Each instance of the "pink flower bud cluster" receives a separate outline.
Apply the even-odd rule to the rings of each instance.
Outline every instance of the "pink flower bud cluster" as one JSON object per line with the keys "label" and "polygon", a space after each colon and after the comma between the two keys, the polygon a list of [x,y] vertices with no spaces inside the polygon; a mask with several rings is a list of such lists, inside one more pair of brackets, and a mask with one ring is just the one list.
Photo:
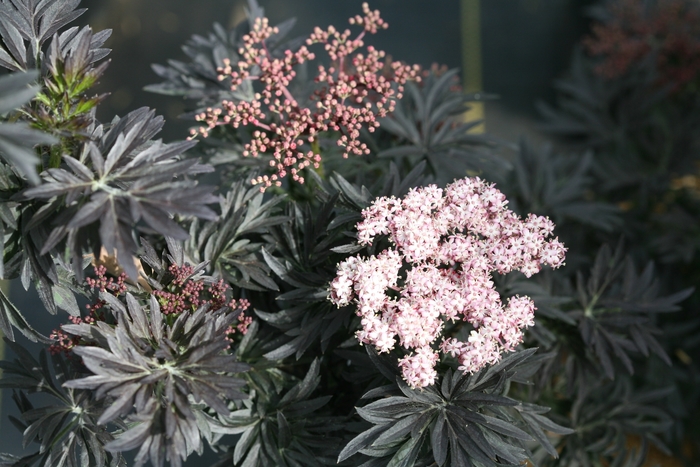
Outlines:
{"label": "pink flower bud cluster", "polygon": [[[87,277],[86,282],[90,288],[103,292],[109,291],[113,295],[118,296],[125,293],[127,289],[126,282],[126,273],[121,273],[115,282],[114,277],[107,277],[107,268],[103,265],[95,265],[94,270],[95,278]],[[61,353],[67,356],[72,355],[72,348],[81,344],[81,337],[68,334],[59,328],[53,330],[48,337],[54,342],[49,346],[49,352],[53,355]],[[99,299],[93,304],[86,304],[88,315],[84,317],[69,316],[69,321],[73,324],[80,324],[82,323],[93,324],[97,321],[104,321],[106,315],[101,310],[106,304],[105,300]]]}
{"label": "pink flower bud cluster", "polygon": [[[54,329],[48,337],[54,341],[49,347],[49,352],[53,355],[62,353],[66,356],[70,356],[73,348],[81,343],[81,337],[68,334],[60,329]],[[69,321],[73,324],[82,324],[80,323],[94,324],[96,320],[94,315],[92,313],[84,318],[80,317],[69,316]]]}
{"label": "pink flower bud cluster", "polygon": [[[227,330],[227,335],[226,340],[232,343],[234,342],[234,336],[237,335],[246,336],[249,327],[253,320],[251,316],[247,315],[242,311],[237,318],[238,324],[229,326]],[[245,310],[247,308],[247,304],[245,307],[241,307],[240,310]]]}
{"label": "pink flower bud cluster", "polygon": [[368,3],[364,2],[362,6],[364,16],[357,15],[353,18],[350,18],[349,23],[363,26],[366,32],[373,34],[377,32],[380,29],[388,29],[388,24],[381,18],[378,10],[370,10]]}
{"label": "pink flower bud cluster", "polygon": [[207,125],[191,132],[193,137],[199,134],[206,137],[215,126],[230,125],[236,128],[242,125],[251,125],[257,128],[251,141],[245,145],[244,156],[256,157],[265,153],[273,154],[270,163],[277,173],[258,177],[251,182],[261,186],[261,192],[272,185],[280,186],[281,180],[289,173],[294,181],[304,183],[301,171],[310,166],[320,168],[321,156],[312,146],[320,133],[333,132],[340,133],[336,143],[343,148],[343,156],[369,154],[369,148],[359,140],[362,127],[372,132],[379,126],[378,120],[394,110],[396,100],[401,98],[406,81],[420,79],[418,66],[403,65],[397,62],[388,63],[384,61],[385,53],[368,46],[365,53],[358,52],[364,45],[363,38],[366,33],[374,33],[389,26],[380,17],[378,11],[371,11],[365,2],[363,6],[364,15],[351,18],[350,23],[363,26],[364,30],[353,40],[349,30],[339,31],[332,26],[325,30],[316,28],[306,41],[306,45],[322,44],[332,61],[329,67],[318,65],[317,87],[310,99],[311,107],[302,106],[287,89],[296,75],[294,66],[316,58],[304,45],[295,52],[287,50],[282,58],[273,57],[266,45],[266,40],[280,31],[268,25],[267,18],[258,18],[249,34],[243,37],[244,45],[239,51],[241,60],[234,64],[227,60],[219,71],[221,80],[230,77],[233,91],[246,81],[257,80],[263,87],[252,102],[222,102],[220,107],[207,109],[195,118]]}
{"label": "pink flower bud cluster", "polygon": [[492,272],[504,273],[519,270],[529,277],[538,272],[543,264],[556,268],[563,265],[566,249],[556,238],[550,238],[555,225],[547,218],[531,214],[524,220],[507,208],[507,200],[499,190],[479,178],[464,178],[449,185],[443,190],[434,185],[411,190],[403,199],[381,197],[363,211],[363,220],[357,226],[359,244],[370,245],[378,235],[386,235],[394,246],[370,258],[350,257],[338,265],[337,274],[330,287],[330,300],[340,307],[355,302],[362,327],[356,334],[360,343],[374,345],[379,352],[387,352],[395,347],[397,337],[401,347],[412,352],[398,362],[405,379],[411,387],[424,387],[434,383],[437,375],[434,367],[440,355],[432,346],[439,339],[445,320],[465,320],[474,328],[466,343],[450,337],[441,341],[440,351],[458,358],[461,371],[473,372],[500,360],[502,352],[514,350],[523,338],[522,328],[534,325],[534,304],[529,297],[513,297],[504,305],[492,279]]}
{"label": "pink flower bud cluster", "polygon": [[[53,355],[62,353],[66,356],[72,356],[72,349],[77,345],[82,344],[82,337],[71,335],[60,329],[54,329],[48,337],[54,341],[49,347],[49,352]],[[84,317],[76,316],[69,316],[69,321],[73,324],[94,324],[98,321],[104,321],[105,315],[99,311],[106,303],[102,300],[98,300],[94,305],[85,305],[88,311],[88,315]],[[104,276],[104,270],[101,275]],[[114,290],[113,293],[118,293]]]}
{"label": "pink flower bud cluster", "polygon": [[250,305],[246,299],[227,299],[227,293],[229,286],[223,279],[211,284],[206,284],[200,279],[193,276],[195,268],[186,264],[182,266],[172,264],[168,270],[172,277],[170,284],[164,290],[157,290],[152,293],[158,298],[162,313],[168,315],[181,313],[185,311],[193,311],[202,306],[209,305],[211,309],[218,309],[225,306],[243,311]]}
{"label": "pink flower bud cluster", "polygon": [[[187,311],[194,311],[201,306],[207,305],[214,310],[225,307],[239,311],[237,324],[230,326],[227,334],[231,336],[235,334],[245,335],[252,321],[252,317],[245,314],[251,303],[246,299],[234,299],[227,296],[230,286],[222,279],[213,283],[206,283],[194,275],[196,270],[189,264],[181,266],[173,264],[168,268],[171,278],[165,290],[155,290],[152,294],[158,298],[162,313],[166,315],[178,314]],[[126,276],[123,272],[115,283],[112,277],[106,278],[107,269],[100,264],[94,268],[96,278],[87,278],[86,281],[90,287],[103,292],[107,291],[117,297],[125,293],[126,289],[124,282]],[[53,354],[63,353],[70,356],[73,347],[84,344],[81,337],[69,334],[60,329],[54,329],[49,337],[55,342],[48,349]],[[91,305],[85,305],[89,315],[82,317],[69,317],[71,324],[94,324],[98,321],[104,322],[107,317],[103,309],[107,304],[106,300],[100,299]]]}
{"label": "pink flower bud cluster", "polygon": [[86,277],[86,281],[92,289],[97,289],[102,292],[108,290],[116,295],[119,295],[125,293],[127,289],[125,282],[126,278],[126,273],[122,272],[118,277],[116,283],[112,277],[106,278],[107,268],[103,265],[94,266],[95,278]]}

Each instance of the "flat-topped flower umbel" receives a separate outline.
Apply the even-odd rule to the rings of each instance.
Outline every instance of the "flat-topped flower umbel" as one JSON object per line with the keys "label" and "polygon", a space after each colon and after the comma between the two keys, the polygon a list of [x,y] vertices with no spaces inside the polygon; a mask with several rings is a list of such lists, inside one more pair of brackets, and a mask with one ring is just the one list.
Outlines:
{"label": "flat-topped flower umbel", "polygon": [[439,357],[431,345],[438,340],[445,320],[465,319],[475,328],[465,343],[452,338],[441,341],[440,350],[459,358],[461,371],[472,372],[499,361],[502,351],[512,351],[522,340],[522,328],[534,325],[534,304],[529,297],[512,297],[504,306],[491,278],[493,270],[502,274],[517,270],[529,277],[538,272],[543,264],[556,268],[563,264],[566,248],[556,239],[549,238],[555,226],[548,218],[531,214],[524,220],[508,209],[506,197],[492,185],[478,178],[464,178],[449,185],[443,190],[434,185],[411,190],[404,198],[379,198],[363,211],[363,221],[357,225],[359,243],[369,245],[378,235],[387,235],[394,246],[368,258],[351,257],[339,264],[337,275],[330,287],[330,300],[339,306],[355,303],[363,328],[356,333],[360,342],[373,345],[382,353],[394,348],[397,336],[403,348],[414,351],[399,361],[404,378],[414,388],[433,384],[437,376],[434,366]]}

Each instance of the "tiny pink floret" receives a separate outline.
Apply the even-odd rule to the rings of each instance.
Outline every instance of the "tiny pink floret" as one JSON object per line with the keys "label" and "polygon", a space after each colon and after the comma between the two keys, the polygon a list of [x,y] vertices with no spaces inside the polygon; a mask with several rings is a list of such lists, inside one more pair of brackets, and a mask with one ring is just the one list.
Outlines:
{"label": "tiny pink floret", "polygon": [[[438,349],[459,359],[461,371],[472,373],[499,361],[503,352],[513,351],[523,340],[523,329],[534,325],[535,304],[529,297],[513,296],[504,305],[491,277],[492,272],[503,274],[517,270],[529,277],[546,265],[557,268],[563,265],[566,249],[557,238],[550,238],[555,226],[548,218],[531,214],[524,220],[508,209],[506,197],[492,185],[478,178],[464,178],[449,185],[443,190],[434,185],[411,190],[403,199],[380,197],[363,211],[363,220],[357,226],[359,244],[370,245],[378,235],[386,235],[394,246],[370,258],[350,257],[338,265],[337,274],[330,287],[330,300],[338,306],[355,304],[363,326],[356,334],[361,343],[375,346],[379,352],[389,352],[398,344],[410,353],[398,362],[405,380],[412,387],[419,388],[433,384],[438,376],[434,368],[440,356],[432,347],[439,340],[446,320],[465,320],[475,327],[465,343],[452,338],[442,339]],[[405,276],[399,277],[403,267]]]}

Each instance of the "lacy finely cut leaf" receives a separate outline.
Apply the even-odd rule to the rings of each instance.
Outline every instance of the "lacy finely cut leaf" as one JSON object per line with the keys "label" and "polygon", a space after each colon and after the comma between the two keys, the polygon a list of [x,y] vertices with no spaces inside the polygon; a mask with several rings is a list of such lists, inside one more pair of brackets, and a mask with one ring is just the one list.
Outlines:
{"label": "lacy finely cut leaf", "polygon": [[252,290],[277,290],[277,286],[269,274],[269,269],[262,258],[262,251],[272,247],[262,234],[277,225],[289,223],[289,217],[277,215],[278,205],[285,199],[280,195],[264,202],[264,196],[258,189],[249,187],[245,181],[235,181],[220,202],[221,217],[215,222],[202,222],[195,220],[190,227],[190,239],[185,246],[187,253],[196,261],[207,261],[212,272],[235,286]]}
{"label": "lacy finely cut leaf", "polygon": [[[358,435],[345,446],[338,458],[339,463],[359,453],[380,459],[384,462],[371,465],[431,465],[456,467],[522,465],[532,457],[528,444],[537,440],[553,457],[557,457],[557,452],[543,432],[543,428],[554,433],[570,434],[573,430],[559,425],[540,415],[550,409],[540,407],[533,413],[534,407],[504,396],[511,382],[522,381],[520,374],[526,366],[534,363],[536,348],[511,353],[496,365],[469,375],[449,369],[442,378],[441,384],[421,389],[411,389],[398,377],[395,384],[375,388],[364,395],[363,399],[382,397],[363,407],[356,408],[359,415],[374,426]],[[434,463],[429,460],[415,464],[423,446],[430,444]],[[368,347],[368,352],[375,365],[381,364],[381,357]]]}
{"label": "lacy finely cut leaf", "polygon": [[468,103],[482,101],[491,97],[483,94],[465,94],[459,86],[457,70],[443,72],[432,70],[425,72],[421,82],[407,82],[405,96],[398,102],[394,112],[380,120],[381,128],[395,137],[395,145],[380,152],[379,157],[413,161],[414,165],[419,159],[427,160],[429,169],[440,183],[445,183],[471,172],[486,173],[495,177],[511,167],[508,161],[491,150],[497,145],[494,139],[485,135],[473,134],[469,131],[481,124],[481,120],[463,121],[464,112],[470,108]]}
{"label": "lacy finely cut leaf", "polygon": [[[6,465],[28,467],[32,466],[73,467],[86,466],[109,467],[126,466],[125,462],[120,453],[113,454],[105,451],[103,446],[114,439],[106,427],[97,424],[97,416],[105,409],[104,400],[96,400],[89,390],[67,388],[61,385],[67,380],[79,376],[71,362],[58,355],[51,355],[50,361],[43,349],[38,360],[19,344],[6,341],[17,357],[13,362],[3,361],[0,366],[4,373],[0,384],[0,388],[10,388],[14,390],[13,398],[21,415],[21,420],[11,418],[14,423],[23,433],[23,446],[28,447],[34,443],[39,445],[37,451],[6,464],[0,454],[0,465]],[[35,406],[30,399],[31,393],[42,393],[41,402],[47,405]]]}
{"label": "lacy finely cut leaf", "polygon": [[[244,44],[243,37],[250,32],[257,18],[264,18],[264,11],[255,0],[248,0],[247,19],[228,31],[218,23],[213,24],[213,31],[206,36],[193,35],[181,49],[192,61],[168,60],[168,66],[156,64],[152,65],[153,71],[166,81],[144,87],[146,91],[168,95],[180,96],[197,101],[197,105],[203,108],[207,106],[218,104],[225,100],[252,100],[255,94],[251,83],[247,83],[235,90],[231,90],[231,78],[222,78],[218,69],[226,58],[235,63],[242,58],[238,51]],[[278,32],[267,40],[267,47],[273,57],[283,57],[286,50],[295,50],[303,42],[303,38],[286,39],[296,22],[296,18],[290,18],[277,26]]]}
{"label": "lacy finely cut leaf", "polygon": [[589,276],[585,282],[582,273],[577,276],[576,289],[578,293],[578,304],[568,314],[577,321],[577,325],[586,348],[592,349],[595,356],[594,361],[600,364],[605,375],[610,379],[614,379],[616,374],[616,364],[621,364],[630,374],[634,374],[634,366],[630,355],[641,354],[647,357],[653,352],[668,365],[673,365],[670,358],[655,336],[661,333],[651,317],[655,314],[674,312],[680,309],[679,303],[689,297],[695,289],[690,288],[668,295],[661,295],[660,279],[656,277],[653,264],[650,263],[639,273],[631,257],[624,258],[621,243],[614,252],[606,244],[599,250]]}
{"label": "lacy finely cut leaf", "polygon": [[13,71],[20,71],[37,67],[42,61],[43,55],[40,47],[60,29],[77,18],[84,13],[87,9],[76,9],[81,0],[0,0],[0,37],[2,41],[0,48],[0,65]]}
{"label": "lacy finely cut leaf", "polygon": [[51,341],[34,329],[13,303],[9,299],[4,292],[0,289],[0,331],[8,339],[14,342],[15,338],[12,326],[16,327],[28,339],[33,342],[37,342],[50,343]]}
{"label": "lacy finely cut leaf", "polygon": [[[49,169],[42,174],[44,181],[43,185],[23,191],[24,199],[43,199],[52,202],[57,201],[56,217],[53,221],[54,227],[42,248],[42,254],[47,253],[67,236],[70,248],[74,256],[74,264],[78,264],[85,236],[77,233],[99,222],[99,244],[91,244],[93,253],[104,247],[109,253],[116,250],[118,261],[131,278],[139,277],[132,259],[138,248],[133,233],[140,221],[162,235],[181,240],[188,238],[187,232],[172,219],[171,215],[193,216],[209,220],[217,219],[216,213],[205,205],[217,202],[218,198],[211,194],[214,187],[199,186],[197,182],[182,177],[210,171],[211,167],[198,164],[197,160],[179,158],[182,153],[194,145],[190,141],[167,144],[150,140],[162,127],[163,119],[143,107],[113,123],[96,144],[91,142],[84,145],[80,159],[64,156],[65,168]],[[43,209],[38,215],[45,216],[52,214]],[[37,223],[38,219],[32,219],[32,223]]]}
{"label": "lacy finely cut leaf", "polygon": [[558,226],[569,221],[589,225],[605,231],[613,231],[622,225],[621,211],[618,207],[606,202],[587,199],[592,191],[594,180],[592,176],[598,165],[591,152],[581,155],[568,155],[556,153],[550,144],[537,149],[526,141],[522,139],[514,164],[516,169],[512,173],[508,184],[515,195],[511,197],[515,210],[520,212],[533,211],[539,214],[551,216]]}
{"label": "lacy finely cut leaf", "polygon": [[[321,380],[319,359],[314,359],[304,377],[293,385],[288,383],[287,387],[257,392],[251,390],[251,398],[243,401],[243,408],[234,412],[228,417],[220,417],[219,423],[212,425],[212,431],[221,434],[241,434],[233,450],[233,464],[253,467],[276,466],[289,466],[320,467],[324,465],[335,465],[333,459],[340,450],[342,439],[333,433],[343,428],[343,418],[330,416],[324,414],[331,399],[330,395],[316,396]],[[247,374],[255,378],[255,369]],[[250,385],[260,387],[254,380]],[[229,466],[231,461],[228,456]]]}
{"label": "lacy finely cut leaf", "polygon": [[[58,142],[53,136],[32,129],[25,123],[7,123],[3,122],[0,126],[0,156],[15,169],[26,176],[32,184],[38,184],[40,180],[36,172],[36,166],[40,161],[33,147],[39,144],[54,144]],[[10,113],[30,100],[38,93],[39,87],[34,84],[39,74],[33,71],[28,73],[13,73],[0,77],[0,116]],[[0,121],[5,120],[0,117]]]}
{"label": "lacy finely cut leaf", "polygon": [[[574,432],[566,440],[561,451],[561,465],[593,465],[600,463],[629,467],[653,464],[644,462],[649,444],[653,444],[661,451],[667,453],[671,452],[662,440],[673,423],[670,414],[666,412],[660,402],[674,391],[672,387],[663,387],[655,389],[643,388],[633,388],[632,381],[624,377],[613,381],[598,380],[581,387],[575,399],[569,416]],[[640,442],[636,448],[625,443],[632,437],[639,437]]]}
{"label": "lacy finely cut leaf", "polygon": [[[108,60],[96,65],[96,62],[107,55],[111,51],[101,47],[111,34],[111,30],[106,30],[93,34],[89,27],[80,28],[74,27],[54,36],[47,50],[47,56],[43,66],[46,72],[43,81],[43,89],[36,99],[36,104],[25,110],[32,122],[33,126],[48,133],[60,135],[64,144],[61,151],[79,152],[78,142],[87,140],[95,125],[94,109],[108,94],[93,95],[91,89],[109,65]],[[57,167],[60,163],[61,152],[52,152],[49,167]]]}
{"label": "lacy finely cut leaf", "polygon": [[247,396],[239,391],[245,381],[232,375],[248,370],[248,365],[238,362],[234,354],[226,352],[231,342],[226,340],[228,327],[236,320],[238,314],[227,308],[212,311],[203,306],[194,313],[183,312],[170,327],[166,324],[157,299],[152,295],[148,307],[144,307],[130,294],[126,294],[126,305],[103,294],[110,303],[118,323],[114,328],[101,322],[97,325],[81,324],[64,326],[65,331],[97,344],[93,346],[76,346],[73,351],[82,358],[85,366],[95,375],[67,382],[66,387],[94,390],[97,399],[108,397],[113,400],[112,405],[98,418],[98,424],[105,424],[131,414],[132,426],[104,447],[109,451],[117,452],[140,447],[136,457],[136,465],[143,465],[149,458],[154,466],[161,466],[166,459],[173,466],[178,466],[193,451],[201,452],[202,445],[197,413],[199,409],[192,405],[190,397],[196,402],[202,402],[221,415],[230,415],[227,400],[243,399]]}

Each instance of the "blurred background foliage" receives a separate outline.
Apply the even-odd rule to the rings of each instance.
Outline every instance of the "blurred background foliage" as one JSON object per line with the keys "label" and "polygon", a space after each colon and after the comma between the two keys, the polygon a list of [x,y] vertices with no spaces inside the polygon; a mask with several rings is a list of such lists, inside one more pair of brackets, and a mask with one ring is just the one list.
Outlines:
{"label": "blurred background foliage", "polygon": [[[567,66],[574,45],[588,28],[588,20],[583,13],[592,0],[491,0],[480,4],[481,48],[481,72],[484,91],[501,97],[486,108],[490,132],[517,140],[523,127],[530,128],[536,115],[535,102],[539,99],[552,100],[555,95],[550,84]],[[214,21],[231,28],[245,17],[245,2],[241,0],[198,0],[195,4],[185,0],[85,0],[80,4],[89,10],[79,21],[98,30],[110,27],[114,32],[108,44],[113,50],[110,56],[112,64],[96,90],[113,93],[98,110],[98,118],[110,118],[145,105],[159,110],[168,121],[163,134],[165,140],[181,137],[188,125],[175,121],[185,108],[184,102],[142,91],[143,87],[154,82],[156,77],[150,68],[152,63],[163,63],[168,59],[182,59],[181,45],[193,34],[206,34]],[[391,28],[389,32],[377,35],[372,41],[378,49],[388,51],[396,59],[429,67],[433,63],[453,68],[463,67],[461,0],[375,0],[369,6],[380,10]],[[362,0],[344,0],[333,2],[318,0],[261,0],[272,25],[294,16],[298,20],[292,35],[301,35],[318,25],[342,24],[361,7]]]}

